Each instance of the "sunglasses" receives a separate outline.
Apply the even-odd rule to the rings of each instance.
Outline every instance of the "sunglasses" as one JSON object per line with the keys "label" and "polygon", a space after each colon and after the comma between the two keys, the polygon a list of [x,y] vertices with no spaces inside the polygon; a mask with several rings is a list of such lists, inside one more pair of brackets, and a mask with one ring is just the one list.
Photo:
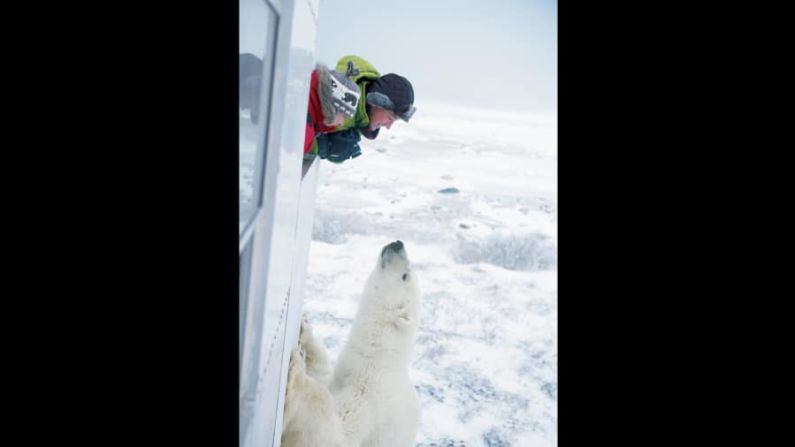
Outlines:
{"label": "sunglasses", "polygon": [[392,121],[396,121],[400,119],[407,121],[412,117],[416,110],[416,107],[412,105],[407,110],[402,113],[398,114],[391,110],[387,109],[382,109],[387,112],[388,116]]}
{"label": "sunglasses", "polygon": [[399,117],[405,121],[409,121],[409,120],[414,114],[416,110],[416,106],[412,105],[408,107],[408,109],[398,115]]}

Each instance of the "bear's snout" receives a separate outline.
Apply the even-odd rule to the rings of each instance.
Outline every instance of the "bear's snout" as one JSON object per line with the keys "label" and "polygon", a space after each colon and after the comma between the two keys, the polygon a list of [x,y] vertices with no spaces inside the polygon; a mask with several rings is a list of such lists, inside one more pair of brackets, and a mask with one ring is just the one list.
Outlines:
{"label": "bear's snout", "polygon": [[406,254],[404,245],[400,239],[383,247],[380,258],[380,263],[382,268],[385,268],[387,263],[396,258],[406,261]]}
{"label": "bear's snout", "polygon": [[387,258],[392,256],[390,255],[401,254],[405,254],[404,247],[402,241],[398,240],[383,247],[381,254],[381,258]]}
{"label": "bear's snout", "polygon": [[398,240],[396,241],[391,243],[386,246],[385,249],[391,250],[397,252],[398,252],[404,248],[402,241]]}

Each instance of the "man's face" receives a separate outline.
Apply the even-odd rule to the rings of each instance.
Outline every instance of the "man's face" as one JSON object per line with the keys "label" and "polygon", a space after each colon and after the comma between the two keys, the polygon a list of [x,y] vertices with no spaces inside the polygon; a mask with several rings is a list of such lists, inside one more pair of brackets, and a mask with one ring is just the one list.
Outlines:
{"label": "man's face", "polygon": [[370,123],[369,128],[372,132],[382,127],[389,129],[394,122],[398,119],[394,113],[388,110],[375,106],[371,106],[369,117]]}

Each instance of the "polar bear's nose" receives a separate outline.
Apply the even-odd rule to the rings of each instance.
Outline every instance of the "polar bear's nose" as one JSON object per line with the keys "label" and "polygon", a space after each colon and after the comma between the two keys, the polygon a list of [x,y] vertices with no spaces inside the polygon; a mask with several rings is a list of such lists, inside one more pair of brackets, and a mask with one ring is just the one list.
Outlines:
{"label": "polar bear's nose", "polygon": [[406,258],[404,247],[402,241],[398,240],[387,245],[383,247],[380,258],[381,258],[381,264],[382,268],[385,267],[387,262],[396,257],[402,259]]}
{"label": "polar bear's nose", "polygon": [[398,240],[396,241],[391,243],[384,247],[382,251],[382,255],[387,252],[391,251],[392,252],[397,253],[401,252],[404,248],[402,241]]}

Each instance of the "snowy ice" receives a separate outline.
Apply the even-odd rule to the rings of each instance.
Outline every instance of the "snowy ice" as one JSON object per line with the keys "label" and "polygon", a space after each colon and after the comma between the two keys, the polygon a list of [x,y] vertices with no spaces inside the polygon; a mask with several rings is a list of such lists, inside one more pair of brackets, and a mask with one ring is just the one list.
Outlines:
{"label": "snowy ice", "polygon": [[[356,311],[358,297],[382,246],[400,238],[405,244],[422,292],[421,319],[410,373],[420,398],[422,413],[417,447],[497,446],[555,446],[557,442],[557,127],[555,115],[472,109],[420,102],[411,123],[396,122],[390,130],[382,129],[377,140],[361,140],[362,156],[338,165],[321,160],[313,234],[307,276],[304,311],[333,363],[341,350]],[[456,188],[457,193],[439,193],[446,188]]]}

